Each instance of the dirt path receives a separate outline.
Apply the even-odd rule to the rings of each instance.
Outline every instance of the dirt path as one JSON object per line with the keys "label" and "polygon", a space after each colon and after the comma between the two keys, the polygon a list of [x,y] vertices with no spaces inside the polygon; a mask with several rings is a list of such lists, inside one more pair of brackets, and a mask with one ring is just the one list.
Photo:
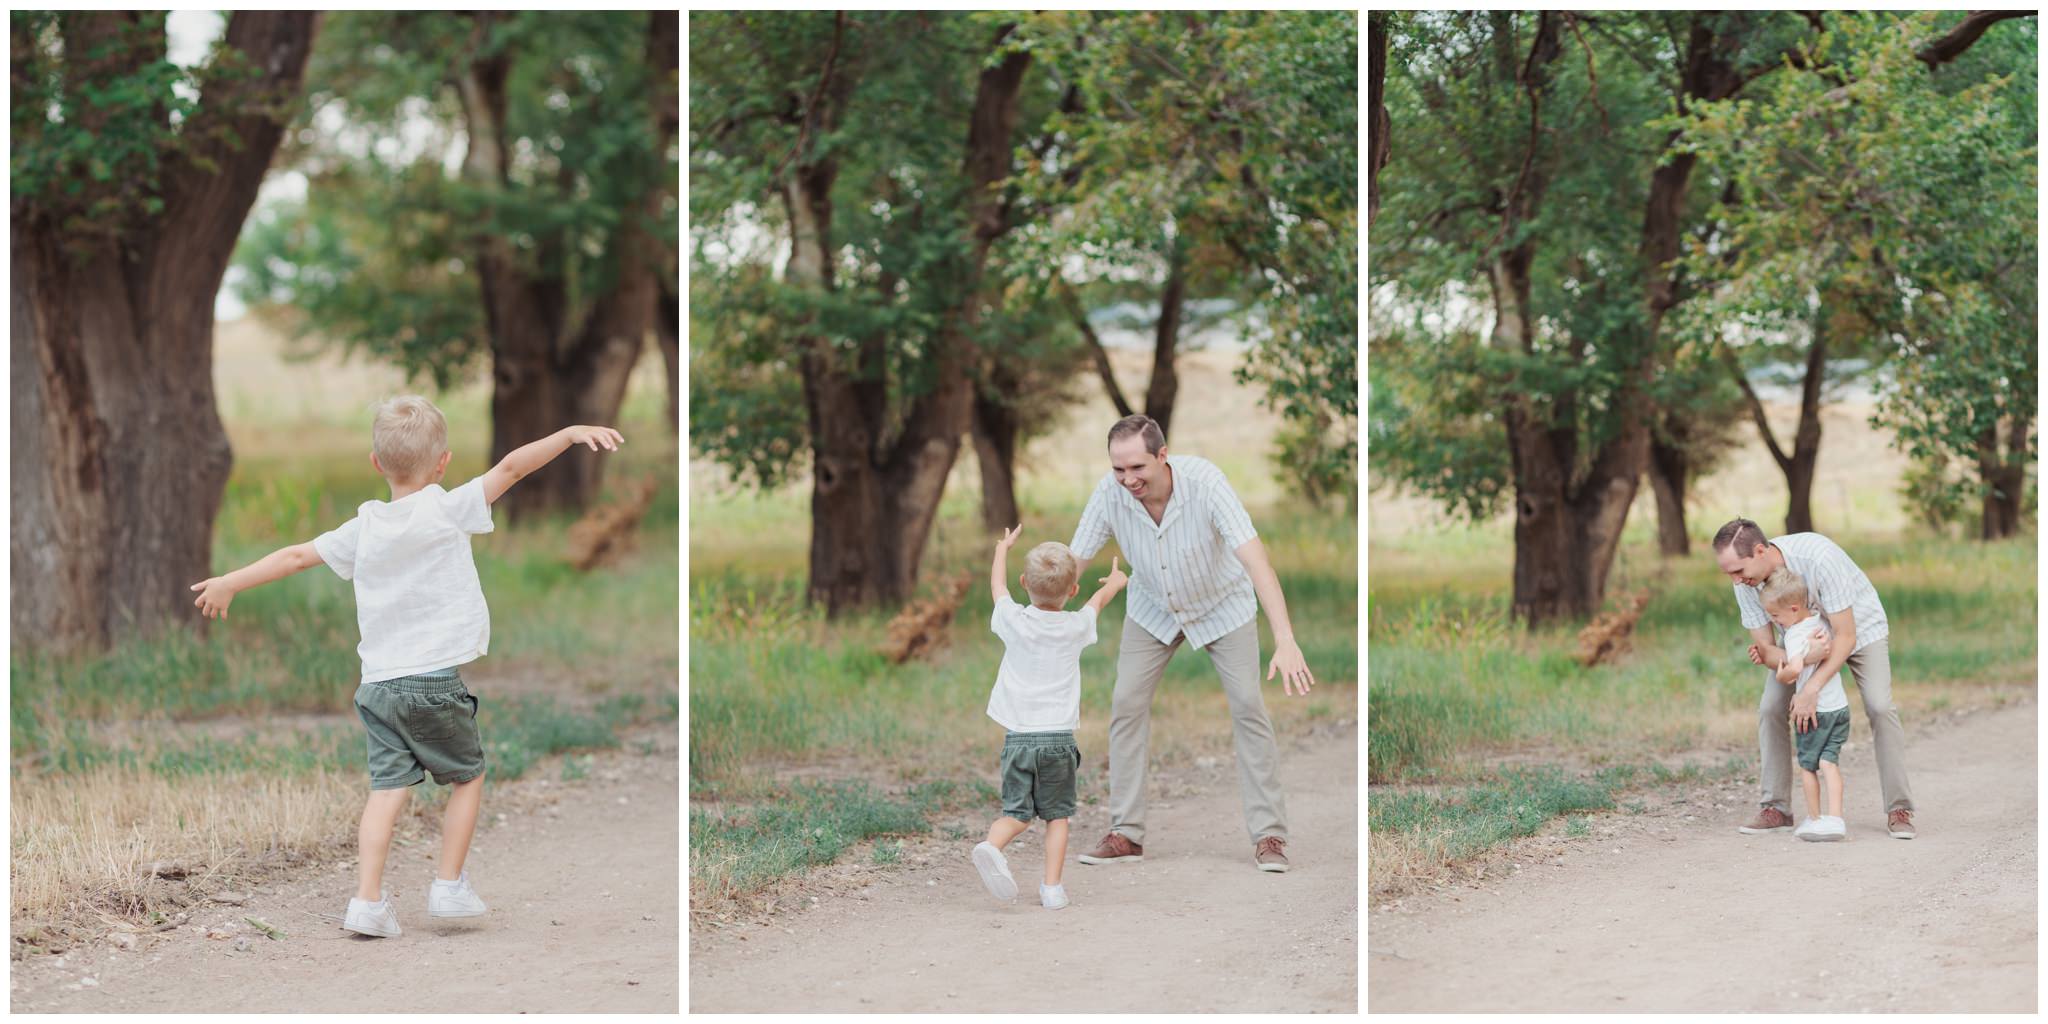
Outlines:
{"label": "dirt path", "polygon": [[1290,873],[1264,873],[1253,868],[1232,765],[1225,759],[1198,793],[1152,802],[1144,863],[1088,866],[1071,859],[1107,829],[1107,811],[1087,807],[1077,819],[1064,878],[1073,905],[1050,912],[1036,904],[1042,825],[1011,846],[1013,870],[1031,897],[1002,905],[988,896],[968,858],[976,838],[935,842],[904,858],[910,869],[895,871],[856,896],[832,898],[764,925],[747,925],[693,938],[690,965],[691,1012],[829,1011],[1355,1011],[1357,1007],[1357,737],[1355,724],[1340,733],[1284,750],[1281,768],[1292,829]]}
{"label": "dirt path", "polygon": [[1890,839],[1879,816],[1876,771],[1859,713],[1855,746],[1844,755],[1849,839],[1835,844],[1804,843],[1784,832],[1746,837],[1733,829],[1754,810],[1752,784],[1721,786],[1699,801],[1640,816],[1614,818],[1616,833],[1576,845],[1561,863],[1526,863],[1505,882],[1410,899],[1368,915],[1368,1007],[1374,1011],[1767,1011],[2034,1012],[2037,1001],[2037,707],[2028,704],[1978,714],[1911,740],[1909,766],[1922,834],[1914,841]]}
{"label": "dirt path", "polygon": [[[484,806],[485,824],[474,842],[468,868],[491,912],[478,919],[442,920],[426,916],[424,892],[432,875],[439,834],[393,851],[387,877],[405,934],[398,939],[369,939],[339,929],[340,916],[355,886],[354,860],[258,887],[245,907],[203,906],[185,928],[144,938],[135,950],[117,950],[108,944],[13,965],[13,1012],[678,1012],[678,731],[673,725],[627,734],[620,749],[593,755],[585,778],[564,782],[558,760],[549,758]],[[242,921],[245,914],[261,918],[287,934],[269,941]],[[237,926],[249,943],[204,937],[215,924]]]}

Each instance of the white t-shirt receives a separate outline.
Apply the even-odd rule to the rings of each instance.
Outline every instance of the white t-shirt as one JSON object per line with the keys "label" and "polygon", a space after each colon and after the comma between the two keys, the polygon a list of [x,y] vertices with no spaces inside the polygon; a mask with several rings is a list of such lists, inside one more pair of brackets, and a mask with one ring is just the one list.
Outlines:
{"label": "white t-shirt", "polygon": [[490,628],[488,611],[470,549],[469,536],[494,530],[480,476],[450,492],[435,483],[393,502],[371,500],[359,506],[356,517],[313,541],[316,552],[341,578],[353,580],[362,640],[359,649],[365,684],[469,663],[487,652]]}
{"label": "white t-shirt", "polygon": [[996,599],[991,621],[991,630],[1005,642],[1005,651],[987,707],[988,716],[1011,732],[1071,731],[1079,726],[1080,680],[1079,654],[1097,641],[1097,610],[1089,605],[1076,612],[1047,610],[1018,604],[1006,593]]}
{"label": "white t-shirt", "polygon": [[[1813,645],[1817,635],[1833,636],[1822,615],[1816,613],[1785,631],[1785,647],[1788,659],[1800,657]],[[1841,673],[1838,669],[1826,682],[1819,694],[1816,712],[1829,712],[1847,708],[1848,704],[1841,680]],[[1805,665],[1797,680],[1796,695],[1806,690],[1819,664],[1811,661]]]}

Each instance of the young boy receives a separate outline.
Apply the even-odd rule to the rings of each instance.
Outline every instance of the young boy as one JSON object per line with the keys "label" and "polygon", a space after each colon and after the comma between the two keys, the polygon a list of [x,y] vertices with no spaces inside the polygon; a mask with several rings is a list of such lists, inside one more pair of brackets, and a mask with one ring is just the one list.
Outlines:
{"label": "young boy", "polygon": [[[1807,651],[1829,635],[1825,620],[1812,604],[1805,580],[1786,566],[1772,572],[1762,585],[1759,597],[1768,615],[1784,630],[1785,662],[1775,670],[1779,682],[1796,686],[1795,695],[1820,684],[1815,723],[1797,732],[1795,744],[1809,816],[1793,833],[1806,841],[1837,841],[1845,837],[1845,824],[1841,814],[1844,784],[1838,763],[1839,750],[1850,732],[1850,714],[1839,671],[1820,681],[1812,679],[1818,666],[1806,662]],[[1820,800],[1822,780],[1827,785],[1825,814]]]}
{"label": "young boy", "polygon": [[490,506],[514,483],[542,467],[575,444],[615,451],[623,438],[609,427],[573,426],[511,452],[498,465],[451,492],[438,485],[450,461],[442,412],[421,396],[403,396],[382,403],[374,413],[372,466],[390,485],[391,501],[365,501],[353,519],[309,542],[283,548],[242,569],[192,585],[203,616],[224,619],[236,593],[321,564],[354,583],[361,639],[362,680],[353,702],[366,730],[371,791],[359,825],[359,886],[345,913],[343,928],[364,935],[397,938],[401,933],[393,905],[380,884],[389,845],[409,788],[430,773],[437,784],[453,786],[444,815],[438,872],[428,891],[428,914],[438,917],[474,917],[487,911],[463,868],[480,807],[485,764],[475,717],[479,701],[464,688],[456,667],[486,654],[490,630],[488,611],[470,550],[469,536],[493,531]]}
{"label": "young boy", "polygon": [[1027,609],[1013,601],[1005,582],[1006,558],[1022,525],[1007,531],[995,547],[990,580],[994,601],[991,630],[1006,643],[986,713],[1007,731],[1000,759],[1003,808],[984,841],[972,850],[972,859],[989,891],[999,900],[1012,900],[1018,891],[1002,849],[1027,829],[1034,815],[1047,823],[1044,874],[1040,890],[1042,907],[1057,910],[1070,904],[1061,880],[1071,817],[1076,807],[1075,773],[1082,759],[1072,731],[1079,725],[1080,652],[1096,641],[1098,613],[1129,581],[1116,562],[1100,588],[1078,612],[1063,611],[1065,603],[1079,592],[1080,562],[1066,545],[1048,541],[1030,550],[1019,580],[1033,602]]}

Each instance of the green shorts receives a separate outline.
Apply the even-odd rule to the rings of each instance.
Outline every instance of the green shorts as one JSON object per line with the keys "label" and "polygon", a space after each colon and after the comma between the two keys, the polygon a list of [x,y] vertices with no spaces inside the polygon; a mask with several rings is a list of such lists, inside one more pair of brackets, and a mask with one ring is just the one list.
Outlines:
{"label": "green shorts", "polygon": [[1795,741],[1798,764],[1806,771],[1817,771],[1821,760],[1839,763],[1839,751],[1850,732],[1850,710],[1845,707],[1834,711],[1817,712],[1815,726],[1804,732],[1798,732],[1795,724]]}
{"label": "green shorts", "polygon": [[483,773],[485,765],[476,716],[480,701],[465,689],[458,672],[454,668],[360,685],[354,697],[355,708],[366,729],[371,790],[400,789],[419,783],[430,773],[437,784],[446,785],[472,780]]}
{"label": "green shorts", "polygon": [[1048,821],[1071,818],[1076,810],[1076,772],[1082,759],[1072,731],[1055,732],[1007,733],[1000,760],[1002,783],[1002,815],[1028,824],[1035,816]]}

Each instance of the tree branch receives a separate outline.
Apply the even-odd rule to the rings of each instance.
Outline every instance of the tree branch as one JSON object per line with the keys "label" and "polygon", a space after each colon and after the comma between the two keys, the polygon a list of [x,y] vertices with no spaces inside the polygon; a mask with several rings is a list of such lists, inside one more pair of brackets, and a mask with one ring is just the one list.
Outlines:
{"label": "tree branch", "polygon": [[1930,71],[1938,70],[1941,64],[1954,60],[1968,49],[1996,22],[2009,19],[2034,16],[2036,12],[2028,10],[2005,11],[1970,11],[1956,28],[1915,53],[1915,57],[1928,65]]}
{"label": "tree branch", "polygon": [[1078,296],[1062,275],[1055,274],[1055,285],[1075,324],[1090,348],[1094,364],[1109,396],[1122,418],[1132,415],[1133,411],[1114,376],[1113,369],[1105,349],[1080,303]]}

